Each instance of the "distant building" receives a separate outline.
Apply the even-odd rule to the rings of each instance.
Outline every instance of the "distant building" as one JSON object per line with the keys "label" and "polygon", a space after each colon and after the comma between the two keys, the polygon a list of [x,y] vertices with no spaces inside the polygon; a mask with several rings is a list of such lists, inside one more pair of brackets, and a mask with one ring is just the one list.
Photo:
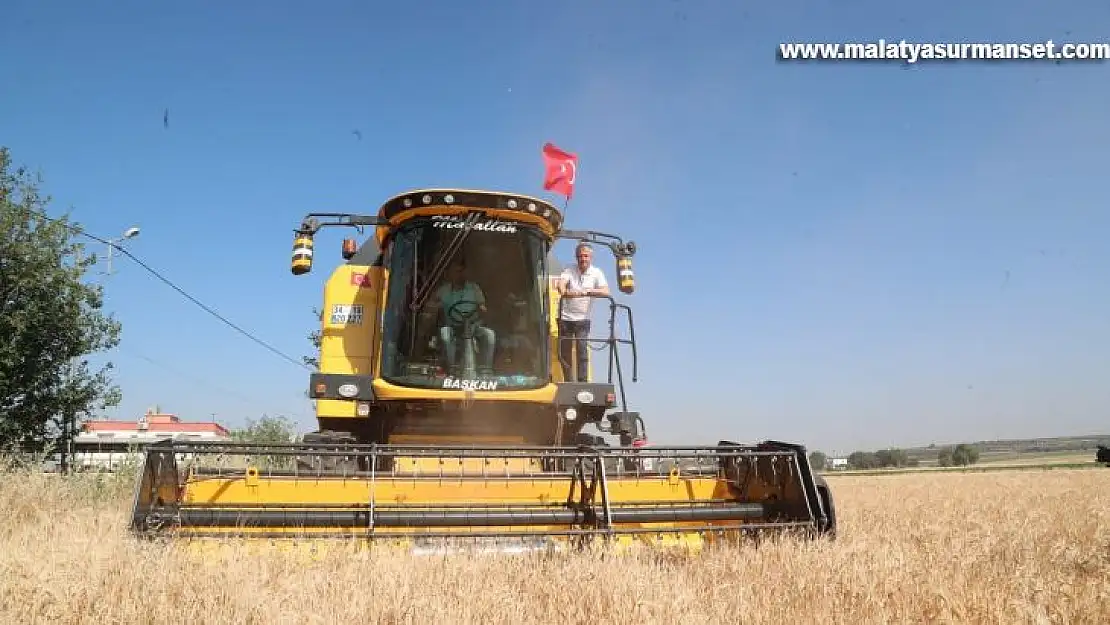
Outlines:
{"label": "distant building", "polygon": [[847,458],[830,458],[828,461],[828,465],[830,469],[835,470],[844,470],[848,468],[848,462]]}
{"label": "distant building", "polygon": [[167,439],[194,441],[228,441],[232,437],[227,429],[215,422],[185,422],[175,415],[162,413],[156,407],[149,410],[136,421],[110,420],[87,421],[73,440],[74,455],[72,467],[76,470],[114,470],[125,462],[134,461],[148,444]]}

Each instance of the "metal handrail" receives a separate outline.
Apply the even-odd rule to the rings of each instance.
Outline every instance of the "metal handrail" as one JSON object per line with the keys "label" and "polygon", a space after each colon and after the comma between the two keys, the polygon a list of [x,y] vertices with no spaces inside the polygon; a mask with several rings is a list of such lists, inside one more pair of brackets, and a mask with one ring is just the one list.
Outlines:
{"label": "metal handrail", "polygon": [[[608,337],[587,337],[582,339],[558,336],[558,343],[557,356],[560,363],[564,367],[569,364],[564,360],[561,347],[564,341],[582,341],[588,345],[595,344],[602,344],[609,347],[609,364],[607,382],[612,384],[615,369],[623,408],[627,410],[623,376],[620,360],[618,345],[622,344],[629,345],[632,350],[632,382],[638,382],[638,355],[636,347],[633,314],[631,308],[624,304],[619,303],[610,295],[592,295],[587,297],[607,300],[609,304]],[[617,310],[625,311],[629,332],[629,338],[618,338],[615,330]],[[564,305],[564,298],[560,296],[556,319],[557,325],[562,316]]]}

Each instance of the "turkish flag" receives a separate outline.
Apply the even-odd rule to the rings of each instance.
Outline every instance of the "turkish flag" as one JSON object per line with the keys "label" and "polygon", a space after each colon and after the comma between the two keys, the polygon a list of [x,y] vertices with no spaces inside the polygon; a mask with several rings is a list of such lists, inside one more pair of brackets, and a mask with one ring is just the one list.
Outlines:
{"label": "turkish flag", "polygon": [[545,167],[544,189],[567,196],[568,201],[572,196],[576,179],[578,160],[577,155],[565,151],[548,142],[544,145],[542,150]]}

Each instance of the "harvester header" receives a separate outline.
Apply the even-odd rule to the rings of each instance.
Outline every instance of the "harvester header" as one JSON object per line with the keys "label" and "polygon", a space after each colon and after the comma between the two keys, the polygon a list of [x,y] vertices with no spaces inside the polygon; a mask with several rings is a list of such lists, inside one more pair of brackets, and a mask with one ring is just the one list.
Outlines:
{"label": "harvester header", "polygon": [[[637,246],[609,233],[564,229],[563,214],[549,202],[521,194],[455,189],[419,189],[388,198],[375,214],[310,213],[295,230],[291,269],[296,277],[311,273],[316,256],[316,236],[326,227],[347,227],[369,236],[344,239],[323,290],[319,367],[307,380],[319,427],[296,443],[273,445],[164,442],[148,447],[134,506],[132,527],[137,533],[199,538],[216,536],[354,538],[422,545],[434,539],[509,539],[547,546],[598,536],[624,541],[700,545],[767,530],[833,535],[836,523],[830,490],[810,466],[803,446],[773,441],[747,445],[725,441],[706,447],[649,446],[644,418],[627,406],[626,376],[636,383],[638,358],[632,310],[599,282],[595,290],[568,287],[564,278],[584,275],[596,250],[609,249],[617,263],[612,276],[621,295],[635,292],[632,260]],[[582,297],[605,307],[607,331],[567,337],[562,312],[567,302]],[[557,239],[580,241],[578,265],[563,266],[552,253]],[[578,358],[585,358],[586,378],[578,379]],[[568,350],[572,340],[589,349]]]}

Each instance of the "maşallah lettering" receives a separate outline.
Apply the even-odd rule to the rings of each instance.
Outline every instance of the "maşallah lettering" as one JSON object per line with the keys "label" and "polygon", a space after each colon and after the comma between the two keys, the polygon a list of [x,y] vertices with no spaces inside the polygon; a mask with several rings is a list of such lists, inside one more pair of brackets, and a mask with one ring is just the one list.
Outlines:
{"label": "ma\u015fallah lettering", "polygon": [[447,388],[465,390],[475,390],[492,391],[497,389],[498,385],[498,381],[476,380],[471,380],[448,377],[444,381],[442,388]]}
{"label": "ma\u015fallah lettering", "polygon": [[[509,223],[497,221],[485,221],[476,223],[471,227],[475,230],[493,232],[512,233],[516,233],[517,229],[515,225]],[[457,229],[463,227],[464,222],[459,220],[436,220],[433,227],[447,229]]]}

